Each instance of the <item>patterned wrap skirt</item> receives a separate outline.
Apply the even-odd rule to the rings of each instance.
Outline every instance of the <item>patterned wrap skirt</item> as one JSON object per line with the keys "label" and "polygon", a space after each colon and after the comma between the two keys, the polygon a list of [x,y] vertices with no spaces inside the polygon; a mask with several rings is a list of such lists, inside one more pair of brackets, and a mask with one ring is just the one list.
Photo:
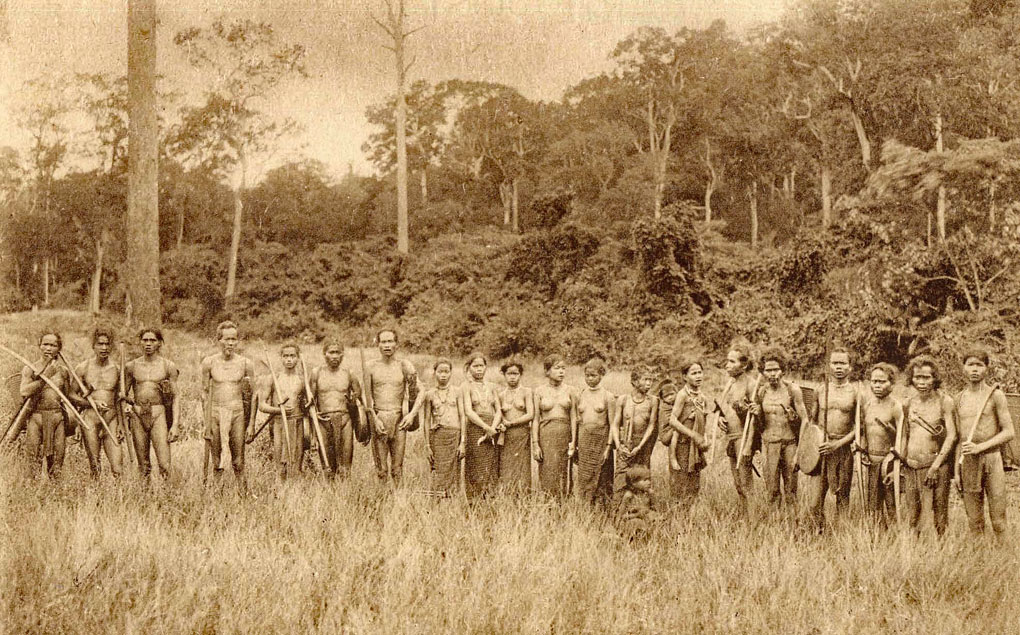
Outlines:
{"label": "patterned wrap skirt", "polygon": [[599,489],[600,481],[603,486],[603,495],[605,495],[606,480],[603,476],[604,468],[608,467],[608,477],[609,495],[611,495],[612,483],[612,462],[602,460],[610,433],[608,426],[596,425],[580,426],[578,431],[577,470],[575,488],[579,497],[586,502],[593,501]]}
{"label": "patterned wrap skirt", "polygon": [[433,464],[431,472],[431,490],[437,493],[442,492],[447,495],[454,495],[457,491],[460,477],[458,450],[460,439],[460,430],[448,427],[438,427],[430,432],[430,444],[433,454]]}
{"label": "patterned wrap skirt", "polygon": [[504,444],[500,452],[499,471],[499,483],[502,489],[525,491],[529,490],[531,486],[531,459],[530,430],[529,425],[520,425],[506,430],[504,434]]}
{"label": "patterned wrap skirt", "polygon": [[[469,498],[487,493],[493,489],[497,481],[499,465],[499,456],[497,446],[490,440],[486,440],[480,446],[478,442],[485,434],[483,429],[469,422],[466,427],[465,486],[466,493]],[[478,414],[487,425],[491,425],[493,418],[493,414]]]}
{"label": "patterned wrap skirt", "polygon": [[567,451],[571,438],[569,421],[565,418],[557,418],[540,422],[539,441],[543,460],[539,465],[539,482],[541,490],[553,496],[562,497],[567,494],[567,477],[569,465]]}

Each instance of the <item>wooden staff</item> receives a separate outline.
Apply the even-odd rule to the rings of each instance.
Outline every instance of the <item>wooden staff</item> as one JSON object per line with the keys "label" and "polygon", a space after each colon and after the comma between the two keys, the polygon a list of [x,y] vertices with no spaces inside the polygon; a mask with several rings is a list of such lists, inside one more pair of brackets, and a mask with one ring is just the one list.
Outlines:
{"label": "wooden staff", "polygon": [[317,440],[319,457],[324,470],[331,470],[329,460],[319,422],[318,413],[315,403],[315,398],[311,390],[307,370],[306,364],[303,358],[299,358],[302,372],[302,376],[306,398],[308,411]]}
{"label": "wooden staff", "polygon": [[894,454],[893,469],[893,474],[894,500],[897,524],[901,523],[901,518],[902,514],[901,510],[902,506],[901,501],[901,484],[900,480],[901,468],[901,462],[900,453],[904,450],[900,447],[902,443],[902,435],[904,419],[904,415],[902,409],[896,421],[896,430],[895,441],[896,453]]}
{"label": "wooden staff", "polygon": [[71,364],[67,360],[62,351],[57,354],[61,361],[68,369],[70,375],[74,380],[82,394],[91,408],[96,414],[103,429],[113,442],[119,450],[120,444],[99,409],[97,404],[92,398],[87,387],[83,381],[78,375]]}
{"label": "wooden staff", "polygon": [[863,400],[860,396],[863,391],[859,388],[856,409],[856,418],[854,434],[854,442],[857,446],[854,453],[854,468],[857,473],[857,481],[860,498],[864,507],[868,506],[867,486],[865,481],[867,476],[863,462],[863,446],[861,445],[862,433],[861,429],[863,416],[862,405]]}
{"label": "wooden staff", "polygon": [[127,441],[127,454],[130,461],[136,464],[138,463],[132,435],[129,424],[124,412],[124,405],[128,403],[126,379],[126,365],[123,341],[118,343],[119,365],[119,401],[117,409],[118,424]]}
{"label": "wooden staff", "polygon": [[[991,396],[998,387],[998,385],[993,385],[988,392],[983,401],[981,406],[978,410],[973,424],[970,429],[967,437],[966,442],[971,443],[973,442],[973,438],[984,410]],[[961,466],[965,455],[960,451],[957,463],[957,467]]]}
{"label": "wooden staff", "polygon": [[280,410],[280,415],[283,426],[283,433],[285,449],[284,464],[288,463],[291,452],[291,440],[289,434],[289,429],[286,411],[284,404],[286,400],[284,398],[278,382],[277,376],[270,361],[268,350],[263,346],[263,355],[265,363],[269,370],[271,377],[272,384],[276,398],[277,404]]}
{"label": "wooden staff", "polygon": [[37,372],[33,365],[24,357],[4,345],[0,344],[0,350],[7,353],[22,363],[27,367],[41,380],[51,388],[66,407],[69,408],[74,417],[76,418],[85,430],[91,431],[93,428],[81,415],[75,407],[73,403],[56,384],[54,381],[47,376]]}
{"label": "wooden staff", "polygon": [[368,376],[364,354],[364,348],[359,346],[359,351],[360,363],[362,374],[362,381],[361,385],[362,389],[363,402],[365,405],[366,419],[372,435],[380,434],[376,428],[374,402],[371,389],[368,385]]}
{"label": "wooden staff", "polygon": [[[713,410],[711,414],[716,416],[712,419],[711,424],[706,416],[706,425],[711,426],[709,444],[710,446],[707,457],[706,464],[710,465],[714,462],[715,448],[717,440],[719,428],[719,415],[721,412],[721,407],[717,399],[715,402],[716,406]],[[725,401],[727,394],[737,379],[731,376],[728,382],[722,393],[722,399]]]}
{"label": "wooden staff", "polygon": [[[742,432],[741,441],[738,454],[736,467],[739,469],[741,465],[749,446],[751,435],[751,425],[752,415],[749,409],[745,416],[744,427]],[[756,381],[752,392],[752,396],[756,400],[759,387],[763,376],[760,375]]]}

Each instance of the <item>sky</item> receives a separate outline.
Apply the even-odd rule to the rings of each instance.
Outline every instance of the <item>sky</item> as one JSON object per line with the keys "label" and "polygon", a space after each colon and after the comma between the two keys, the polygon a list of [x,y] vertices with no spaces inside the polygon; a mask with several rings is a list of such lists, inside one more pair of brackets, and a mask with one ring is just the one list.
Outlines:
{"label": "sky", "polygon": [[[408,26],[423,28],[410,37],[410,53],[416,58],[407,80],[425,79],[433,83],[452,78],[484,80],[510,84],[530,99],[557,100],[570,85],[610,68],[608,57],[614,45],[640,26],[660,26],[670,31],[683,27],[703,27],[721,17],[735,32],[778,17],[788,0],[408,0]],[[381,102],[396,89],[393,54],[382,47],[386,37],[372,21],[372,15],[382,15],[383,0],[157,0],[157,70],[196,99],[203,81],[172,43],[173,34],[187,27],[208,25],[217,18],[248,18],[271,23],[283,42],[303,44],[307,48],[306,67],[310,77],[281,85],[267,107],[273,115],[292,117],[303,125],[303,154],[324,162],[336,176],[349,170],[368,175],[373,170],[360,148],[372,130],[363,117],[368,105]],[[85,72],[126,73],[126,0],[0,0],[0,146],[27,147],[27,137],[14,126],[7,105],[23,81],[40,75]],[[2,20],[6,4],[6,29]]]}

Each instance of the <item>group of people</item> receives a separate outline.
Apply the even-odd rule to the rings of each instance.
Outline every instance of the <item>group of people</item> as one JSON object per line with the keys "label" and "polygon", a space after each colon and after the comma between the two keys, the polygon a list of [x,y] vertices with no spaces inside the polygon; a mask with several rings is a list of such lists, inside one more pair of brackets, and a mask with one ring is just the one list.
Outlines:
{"label": "group of people", "polygon": [[[487,380],[487,357],[474,353],[465,361],[465,382],[452,387],[453,362],[441,358],[432,365],[434,385],[424,390],[413,363],[397,356],[398,336],[391,328],[376,335],[380,358],[362,366],[361,380],[343,366],[344,346],[331,338],[321,346],[325,363],[309,371],[296,344],[279,348],[279,373],[266,352],[261,361],[269,371],[257,376],[256,363],[238,352],[238,326],[228,320],[216,328],[219,352],[201,361],[206,473],[219,478],[230,464],[240,487],[245,488],[245,446],[268,428],[274,463],[281,480],[301,471],[312,449],[330,477],[349,474],[356,440],[370,445],[377,478],[400,484],[407,434],[422,427],[430,469],[430,493],[451,497],[463,488],[469,499],[506,491],[520,495],[532,490],[532,461],[537,464],[537,489],[555,498],[573,496],[593,504],[613,505],[625,519],[641,524],[652,514],[651,457],[657,445],[667,454],[669,508],[685,511],[699,496],[703,470],[721,445],[728,459],[738,506],[745,510],[758,472],[770,504],[784,508],[796,505],[800,487],[800,517],[812,530],[823,531],[825,497],[834,493],[837,517],[846,513],[855,482],[867,512],[883,527],[900,521],[917,530],[924,509],[939,536],[947,531],[951,481],[959,486],[971,531],[984,531],[986,506],[994,532],[1005,529],[1006,496],[1003,454],[1015,434],[1004,391],[986,381],[989,353],[976,348],[961,356],[967,386],[953,397],[943,391],[940,364],[928,355],[912,359],[905,370],[906,397],[893,394],[899,371],[887,362],[873,365],[861,382],[852,382],[852,354],[841,347],[829,351],[825,384],[811,390],[785,378],[788,357],[780,348],[767,348],[754,360],[750,346],[735,343],[726,354],[726,386],[714,397],[702,390],[706,366],[697,359],[683,363],[674,377],[658,378],[650,366],[632,369],[627,394],[615,395],[601,384],[608,368],[601,358],[584,365],[584,387],[565,385],[566,359],[555,354],[543,360],[544,381],[533,388],[522,385],[525,366],[515,359],[501,364],[502,383]],[[73,368],[62,358],[60,334],[43,333],[37,362],[25,361],[19,390],[24,402],[2,438],[8,445],[25,429],[26,445],[38,470],[43,459],[51,476],[59,475],[67,436],[79,427],[93,477],[99,477],[101,452],[117,477],[127,456],[134,454],[142,475],[150,475],[150,448],[163,478],[170,474],[170,444],[180,429],[176,366],[160,354],[163,336],[157,327],[140,331],[141,357],[112,362],[113,333],[100,327],[92,334],[93,357]]]}

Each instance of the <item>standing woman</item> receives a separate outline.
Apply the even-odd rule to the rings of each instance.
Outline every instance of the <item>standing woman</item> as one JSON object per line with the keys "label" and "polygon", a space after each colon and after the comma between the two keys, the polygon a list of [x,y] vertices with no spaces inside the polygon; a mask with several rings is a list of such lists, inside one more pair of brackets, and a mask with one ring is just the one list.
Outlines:
{"label": "standing woman", "polygon": [[607,371],[604,362],[598,358],[592,358],[584,367],[586,388],[580,391],[577,401],[578,422],[577,445],[578,462],[576,490],[579,498],[586,503],[600,502],[608,504],[613,492],[613,465],[609,458],[614,439],[619,437],[619,432],[612,429],[618,424],[615,414],[616,401],[614,396],[600,384]]}
{"label": "standing woman", "polygon": [[631,466],[639,466],[650,469],[651,454],[654,447],[653,437],[658,429],[659,398],[650,393],[654,379],[652,370],[646,366],[632,369],[631,377],[632,390],[629,394],[621,396],[618,400],[614,440],[617,449],[615,470],[614,489],[616,493],[622,492],[626,486],[626,473]]}
{"label": "standing woman", "polygon": [[[669,425],[660,430],[659,441],[671,448],[669,459],[669,481],[671,497],[684,509],[689,508],[700,489],[700,473],[706,462],[703,455],[710,447],[704,436],[707,410],[707,401],[701,390],[704,374],[701,361],[687,361],[680,367],[685,385],[678,391],[669,421]],[[675,453],[671,447],[675,438]]]}
{"label": "standing woman", "polygon": [[502,426],[502,415],[497,388],[484,380],[487,363],[485,356],[477,352],[469,357],[465,370],[468,377],[462,388],[462,401],[464,412],[461,431],[460,455],[465,457],[465,490],[468,498],[486,494],[494,488],[498,477],[498,451],[495,443]]}
{"label": "standing woman", "polygon": [[742,508],[746,510],[747,498],[751,491],[752,479],[752,461],[743,461],[738,468],[737,456],[750,404],[754,397],[753,392],[759,376],[754,371],[754,365],[749,347],[743,344],[733,344],[727,354],[725,369],[729,377],[727,387],[717,401],[722,414],[718,424],[726,439],[726,453],[729,461],[735,488],[741,503]]}
{"label": "standing woman", "polygon": [[512,491],[525,492],[531,488],[531,453],[530,443],[532,434],[531,425],[534,419],[534,400],[532,390],[519,384],[524,370],[522,362],[515,360],[510,360],[502,365],[501,371],[507,383],[500,396],[505,431],[501,436],[502,443],[499,465],[499,483],[501,488]]}
{"label": "standing woman", "polygon": [[539,484],[542,491],[553,496],[562,497],[568,493],[568,469],[574,454],[574,433],[576,429],[575,391],[563,384],[566,368],[564,357],[553,353],[544,360],[543,365],[548,383],[534,389],[537,422],[533,427],[532,445],[535,459],[539,464]]}
{"label": "standing woman", "polygon": [[424,397],[424,432],[431,474],[430,490],[445,497],[455,495],[459,485],[459,449],[462,445],[463,413],[457,389],[452,388],[449,384],[452,373],[452,364],[449,360],[440,358],[434,365],[436,387],[428,391]]}

